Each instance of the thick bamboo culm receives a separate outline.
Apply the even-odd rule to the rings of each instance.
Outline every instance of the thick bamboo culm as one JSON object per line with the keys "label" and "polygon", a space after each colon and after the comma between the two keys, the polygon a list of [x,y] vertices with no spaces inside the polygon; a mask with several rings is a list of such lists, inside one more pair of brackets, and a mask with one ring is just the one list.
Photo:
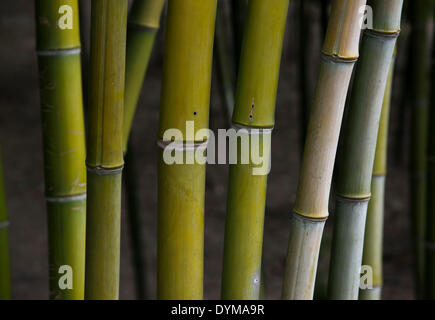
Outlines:
{"label": "thick bamboo culm", "polygon": [[354,87],[350,101],[346,122],[343,129],[343,140],[336,187],[335,219],[328,286],[328,295],[330,299],[357,300],[360,284],[360,273],[362,259],[367,208],[371,193],[371,182],[379,124],[386,84],[400,27],[401,15],[403,0],[369,0],[368,3],[375,13],[373,21],[373,29],[365,30],[362,41],[360,58],[355,73]]}
{"label": "thick bamboo culm", "polygon": [[432,49],[431,72],[431,86],[429,114],[428,140],[427,161],[427,209],[425,243],[425,277],[424,298],[434,300],[435,298],[435,138],[435,90],[435,51]]}
{"label": "thick bamboo culm", "polygon": [[390,68],[385,91],[382,108],[376,147],[371,184],[371,198],[368,205],[364,241],[362,265],[371,266],[373,271],[373,279],[372,288],[359,291],[359,300],[380,300],[382,292],[383,278],[382,264],[383,246],[384,207],[386,172],[387,174],[387,153],[389,120],[391,96],[393,80],[395,59],[393,58]]}
{"label": "thick bamboo culm", "polygon": [[[259,299],[265,206],[267,183],[267,169],[259,174],[255,173],[256,166],[250,158],[247,164],[240,163],[243,150],[252,155],[252,143],[254,135],[259,137],[260,150],[263,149],[263,167],[268,167],[270,154],[270,134],[275,122],[275,106],[284,34],[285,30],[289,0],[277,0],[271,1],[249,0],[245,29],[240,59],[235,106],[232,120],[234,128],[243,135],[243,130],[247,134],[250,144],[246,149],[240,144],[244,139],[237,140],[238,156],[238,163],[230,165],[229,183],[225,232],[222,283],[222,299]],[[256,133],[252,129],[262,129]]]}
{"label": "thick bamboo culm", "polygon": [[122,139],[125,74],[125,57],[127,14],[128,0],[93,0],[91,16],[91,65],[90,84],[88,138],[86,163],[88,171],[87,223],[86,232],[86,270],[85,299],[111,300],[118,299],[119,291],[120,235],[121,201],[121,180],[123,164],[123,158]]}
{"label": "thick bamboo culm", "polygon": [[126,67],[125,100],[125,105],[123,129],[123,149],[126,153],[131,128],[140,94],[154,44],[155,38],[160,26],[160,19],[165,2],[165,0],[135,0],[130,10],[128,19],[127,36]]}
{"label": "thick bamboo culm", "polygon": [[366,0],[333,0],[331,15],[323,48],[317,84],[309,121],[301,170],[295,204],[290,224],[290,236],[282,294],[282,299],[312,299],[321,239],[325,222],[328,216],[328,204],[334,163],[346,96],[355,62],[358,57],[358,49],[360,34],[360,9],[366,4]]}
{"label": "thick bamboo culm", "polygon": [[[38,0],[35,3],[36,13],[37,53],[38,57],[44,153],[45,189],[47,204],[49,241],[49,261],[50,299],[84,299],[85,241],[86,215],[85,207],[86,197],[85,140],[83,109],[78,5],[77,0]],[[68,286],[68,280],[62,280],[64,266],[71,266],[72,287]]]}
{"label": "thick bamboo culm", "polygon": [[433,30],[434,17],[433,13],[435,2],[434,0],[422,0],[418,1],[412,1],[411,6],[412,31],[411,32],[411,65],[410,75],[411,93],[411,106],[412,110],[411,119],[410,164],[410,209],[412,232],[414,242],[416,282],[416,293],[418,298],[422,298],[424,294],[425,281],[424,277],[425,273],[424,269],[425,263],[425,241],[426,221],[427,199],[426,194],[427,168],[428,125],[429,121],[428,114],[430,95],[430,66],[432,42],[431,34]]}
{"label": "thick bamboo culm", "polygon": [[[208,128],[213,48],[217,0],[171,0],[168,4],[163,72],[163,78],[159,127],[158,204],[158,250],[157,295],[158,299],[177,299],[186,300],[203,298],[204,235],[205,164],[196,159],[190,164],[185,162],[169,164],[163,158],[166,151],[171,150],[187,159],[204,149],[207,137],[199,136],[199,130]],[[172,140],[164,135],[167,129],[179,129],[183,135]],[[189,120],[195,127],[191,133],[186,128]]]}
{"label": "thick bamboo culm", "polygon": [[0,151],[0,300],[9,300],[11,297],[11,285],[10,272],[9,249],[9,221],[7,211],[6,202],[6,198],[4,186],[3,172],[2,159],[2,155]]}

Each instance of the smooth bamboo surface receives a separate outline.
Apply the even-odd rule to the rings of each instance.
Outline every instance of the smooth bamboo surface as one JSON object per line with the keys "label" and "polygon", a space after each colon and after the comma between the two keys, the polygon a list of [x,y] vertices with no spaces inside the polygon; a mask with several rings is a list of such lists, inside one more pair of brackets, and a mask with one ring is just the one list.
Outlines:
{"label": "smooth bamboo surface", "polygon": [[6,204],[6,196],[5,192],[3,175],[2,156],[0,152],[0,300],[7,300],[11,298],[11,286],[10,271],[9,248],[9,223]]}
{"label": "smooth bamboo surface", "polygon": [[[248,139],[252,139],[255,134],[250,130],[254,128],[273,128],[275,120],[275,107],[284,33],[286,24],[289,0],[277,0],[270,2],[259,0],[250,0],[249,2],[239,68],[236,95],[236,102],[232,120],[234,124],[247,131]],[[258,175],[254,174],[254,165],[251,158],[249,164],[239,163],[230,165],[229,183],[225,232],[222,283],[222,299],[259,299],[260,291],[261,263],[263,239],[263,230],[267,184],[267,172]],[[270,163],[270,140],[271,130],[259,132],[260,150],[264,150],[263,156],[265,162]],[[244,152],[239,144],[243,139],[237,141],[240,157],[242,152],[252,153],[252,143]]]}
{"label": "smooth bamboo surface", "polygon": [[121,210],[121,192],[123,157],[122,139],[123,135],[123,118],[124,98],[126,33],[128,0],[94,0],[92,4],[91,31],[91,71],[90,80],[88,152],[86,162],[88,169],[88,194],[87,207],[85,299],[109,300],[118,299],[119,293],[120,222]]}
{"label": "smooth bamboo surface", "polygon": [[[36,10],[36,17],[37,49],[40,85],[40,92],[44,153],[45,190],[47,202],[49,237],[49,261],[50,299],[84,299],[84,272],[86,215],[85,210],[86,186],[85,151],[85,141],[80,53],[80,38],[77,0],[37,0],[35,4]],[[61,287],[60,283],[62,275],[61,266],[69,265],[72,269],[73,289]],[[60,18],[67,13],[65,23],[72,22],[71,29],[60,27]],[[59,9],[65,5],[70,7],[73,11],[60,14]]]}
{"label": "smooth bamboo surface", "polygon": [[165,2],[165,0],[135,0],[129,14],[127,30],[126,72],[125,93],[125,105],[123,131],[123,151],[127,151],[128,141],[135,112],[147,69],[154,44],[155,38],[160,26],[160,19]]}
{"label": "smooth bamboo surface", "polygon": [[[343,140],[340,153],[341,157],[336,186],[336,217],[333,237],[329,278],[328,285],[328,294],[330,299],[354,300],[358,298],[367,209],[371,194],[371,181],[380,119],[387,80],[398,35],[400,31],[400,21],[402,6],[397,6],[397,0],[372,0],[367,3],[376,5],[380,1],[384,1],[389,9],[385,16],[386,21],[394,20],[396,25],[389,24],[390,29],[385,32],[383,19],[375,20],[373,30],[368,30],[364,32],[361,48],[361,54],[355,74],[354,88],[350,101],[347,118],[343,130]],[[382,25],[382,29],[378,29],[378,24]]]}
{"label": "smooth bamboo surface", "polygon": [[[170,140],[163,141],[166,129],[179,129],[184,136],[176,139],[177,146],[171,146],[182,156],[190,156],[199,147],[187,148],[184,142],[204,142],[204,137],[195,137],[199,129],[208,129],[212,60],[217,0],[170,0],[168,5],[163,72],[163,80],[158,138],[160,147],[164,149]],[[158,299],[179,299],[186,300],[203,298],[204,233],[205,165],[194,160],[193,164],[166,164],[163,158],[164,150],[160,150],[158,172],[158,250],[157,295]],[[190,134],[186,129],[186,121],[193,121],[194,129]]]}
{"label": "smooth bamboo surface", "polygon": [[335,158],[345,101],[355,60],[358,56],[358,47],[361,30],[359,26],[360,8],[365,5],[367,1],[339,0],[334,0],[332,4],[331,15],[323,48],[317,83],[307,133],[301,171],[293,213],[296,217],[318,223],[318,227],[313,227],[309,224],[291,223],[290,228],[290,234],[305,234],[306,239],[310,239],[309,246],[298,238],[290,237],[284,279],[282,298],[287,299],[313,299],[314,282],[320,246],[315,244],[320,240],[322,228],[328,216],[328,203]]}
{"label": "smooth bamboo surface", "polygon": [[434,0],[423,0],[410,2],[411,8],[411,20],[412,24],[411,37],[410,92],[412,106],[411,121],[410,164],[410,212],[415,252],[416,292],[418,298],[423,298],[425,289],[425,250],[426,226],[427,196],[427,159],[428,137],[430,90],[430,67],[432,44],[432,38],[434,19],[433,12],[435,4]]}
{"label": "smooth bamboo surface", "polygon": [[393,81],[395,59],[393,58],[391,65],[384,96],[378,133],[371,185],[371,198],[368,206],[365,231],[362,265],[368,265],[372,267],[373,273],[373,289],[359,290],[359,300],[381,300],[383,280],[382,260],[383,256],[383,237],[384,215],[385,189],[385,185],[387,169],[388,137],[389,120],[391,97]]}

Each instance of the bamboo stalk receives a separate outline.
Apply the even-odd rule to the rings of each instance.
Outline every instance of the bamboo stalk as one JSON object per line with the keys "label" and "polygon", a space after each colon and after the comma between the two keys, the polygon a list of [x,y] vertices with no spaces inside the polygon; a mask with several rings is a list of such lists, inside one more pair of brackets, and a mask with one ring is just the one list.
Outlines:
{"label": "bamboo stalk", "polygon": [[7,211],[6,202],[6,198],[4,186],[2,158],[1,151],[0,153],[0,300],[9,300],[11,297],[11,285],[10,272],[9,249],[9,221]]}
{"label": "bamboo stalk", "polygon": [[364,244],[362,265],[367,265],[372,267],[373,271],[373,289],[359,290],[359,300],[381,300],[383,280],[382,264],[383,242],[384,210],[385,192],[385,184],[387,169],[388,133],[391,95],[393,82],[394,66],[395,60],[393,56],[388,77],[384,96],[377,140],[371,185],[371,198],[368,206],[364,240]]}
{"label": "bamboo stalk", "polygon": [[247,16],[247,12],[249,0],[230,0],[231,4],[232,24],[234,35],[234,46],[236,54],[235,67],[236,70],[239,70],[240,56],[242,48],[242,44],[244,35],[244,30],[246,22]]}
{"label": "bamboo stalk", "polygon": [[218,3],[216,22],[215,49],[217,72],[221,94],[223,98],[224,109],[225,115],[229,123],[231,123],[231,119],[234,107],[234,97],[236,73],[234,64],[235,60],[231,54],[232,53],[229,46],[229,35],[227,30],[225,6],[226,2],[222,1]]}
{"label": "bamboo stalk", "polygon": [[[77,0],[35,0],[36,12],[37,49],[40,83],[40,93],[44,151],[45,189],[47,204],[49,239],[49,259],[50,299],[84,299],[85,237],[86,214],[85,208],[86,190],[85,145],[80,50],[79,18]],[[60,286],[62,274],[60,269],[66,265],[72,268],[72,288]],[[69,6],[73,11],[59,12],[62,6]],[[71,28],[61,28],[72,22]]]}
{"label": "bamboo stalk", "polygon": [[86,162],[88,170],[88,188],[86,242],[86,274],[85,299],[118,299],[119,289],[120,224],[121,202],[121,180],[123,164],[123,156],[122,141],[125,71],[126,26],[128,0],[94,0],[92,4],[91,21],[91,68],[90,85],[88,150]]}
{"label": "bamboo stalk", "polygon": [[370,197],[371,180],[382,105],[386,84],[395,46],[400,29],[400,23],[403,0],[368,0],[375,14],[373,28],[364,32],[361,49],[361,55],[355,74],[355,80],[348,112],[347,121],[343,129],[343,140],[340,164],[336,188],[336,214],[333,238],[328,288],[329,298],[352,300],[358,299],[359,286],[367,208]]}
{"label": "bamboo stalk", "polygon": [[[264,144],[263,158],[263,166],[269,163],[270,139],[271,130],[274,124],[276,97],[283,41],[289,3],[289,0],[278,0],[266,2],[262,0],[250,0],[249,2],[237,84],[236,102],[232,119],[234,128],[242,135],[244,130],[251,142],[254,135],[259,135],[260,151]],[[259,299],[264,216],[267,184],[267,173],[256,175],[253,169],[257,167],[250,158],[247,164],[240,163],[243,148],[237,140],[239,162],[230,166],[224,248],[224,256],[222,280],[222,299]],[[252,155],[252,144],[244,151]],[[256,133],[252,129],[263,129]]]}
{"label": "bamboo stalk", "polygon": [[[213,46],[217,0],[170,0],[168,6],[160,116],[158,137],[160,146],[158,170],[158,254],[157,295],[159,299],[203,299],[204,204],[205,188],[205,165],[195,158],[192,164],[166,163],[162,156],[168,149],[189,158],[204,148],[205,137],[196,136],[199,130],[208,128]],[[183,137],[175,137],[174,141],[164,136],[167,129],[179,129]],[[188,120],[194,123],[194,129],[191,134],[186,128]]]}
{"label": "bamboo stalk", "polygon": [[427,157],[428,135],[428,109],[430,97],[430,70],[431,34],[433,27],[433,11],[435,2],[432,0],[423,0],[421,1],[413,1],[412,6],[411,57],[412,66],[410,71],[411,85],[411,98],[412,108],[411,131],[410,162],[410,203],[410,211],[412,226],[412,232],[414,240],[415,254],[416,281],[417,297],[421,298],[424,294],[425,281],[424,276],[425,272],[424,268],[425,262],[424,251],[425,253],[424,243],[425,239],[427,194],[426,186],[427,182]]}
{"label": "bamboo stalk", "polygon": [[431,79],[432,81],[431,86],[432,90],[430,94],[429,120],[428,135],[427,166],[427,214],[426,221],[425,254],[425,279],[424,298],[433,300],[435,297],[435,195],[435,139],[432,137],[435,137],[435,96],[434,92],[435,84],[435,51],[432,49],[431,72]]}
{"label": "bamboo stalk", "polygon": [[160,19],[165,2],[165,0],[134,0],[128,19],[127,40],[126,66],[125,101],[125,106],[123,130],[123,149],[126,153],[130,133],[133,120],[145,76],[154,44],[155,38],[160,26]]}
{"label": "bamboo stalk", "polygon": [[328,216],[328,203],[333,169],[345,101],[351,76],[355,62],[358,56],[358,49],[360,33],[359,16],[359,9],[367,2],[363,0],[333,0],[332,9],[326,37],[323,48],[317,85],[309,123],[296,200],[290,226],[290,236],[285,271],[282,295],[282,299],[312,299],[320,245],[324,224]]}

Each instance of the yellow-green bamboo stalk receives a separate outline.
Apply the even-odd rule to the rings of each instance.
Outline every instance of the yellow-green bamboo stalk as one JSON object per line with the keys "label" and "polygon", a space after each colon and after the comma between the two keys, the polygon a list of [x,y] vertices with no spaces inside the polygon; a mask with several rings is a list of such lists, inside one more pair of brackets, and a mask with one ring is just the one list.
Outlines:
{"label": "yellow-green bamboo stalk", "polygon": [[418,1],[412,1],[411,6],[412,27],[411,36],[411,65],[410,75],[412,112],[411,127],[410,168],[410,210],[415,253],[415,264],[417,297],[422,298],[424,294],[425,281],[424,277],[425,253],[424,243],[425,239],[427,200],[426,194],[427,172],[428,119],[428,109],[430,97],[430,64],[432,43],[431,35],[434,21],[433,12],[435,4],[435,0],[422,0]]}
{"label": "yellow-green bamboo stalk", "polygon": [[432,71],[431,77],[432,81],[431,86],[432,90],[430,94],[429,122],[428,133],[427,167],[427,214],[426,221],[425,254],[425,279],[424,298],[433,300],[435,297],[435,139],[432,137],[435,137],[435,75],[435,51],[432,49],[431,73]]}
{"label": "yellow-green bamboo stalk", "polygon": [[7,300],[11,298],[11,289],[9,251],[9,223],[6,204],[6,198],[4,186],[3,172],[2,161],[2,156],[0,152],[0,300]]}
{"label": "yellow-green bamboo stalk", "polygon": [[[254,136],[259,135],[260,150],[263,150],[263,166],[268,167],[270,153],[270,135],[275,122],[275,107],[284,33],[286,23],[289,0],[276,0],[272,1],[250,0],[249,2],[239,68],[236,98],[236,102],[232,120],[234,128],[242,135],[246,135],[251,142]],[[225,234],[222,282],[222,299],[259,299],[264,216],[267,184],[267,170],[259,174],[254,173],[257,165],[253,163],[251,158],[253,145],[250,143],[246,149],[241,144],[244,139],[237,140],[238,156],[238,163],[230,166]],[[249,163],[245,164],[240,162],[248,152]],[[253,129],[262,129],[257,132]]]}
{"label": "yellow-green bamboo stalk", "polygon": [[371,185],[371,197],[367,211],[367,218],[365,230],[362,265],[367,265],[372,267],[373,273],[373,287],[359,291],[359,300],[381,300],[383,280],[382,264],[383,242],[384,210],[385,184],[387,169],[388,134],[390,107],[394,68],[394,57],[391,65],[384,96],[377,140]]}
{"label": "yellow-green bamboo stalk", "polygon": [[357,300],[358,297],[367,208],[370,198],[372,173],[380,118],[387,80],[395,46],[400,30],[400,24],[403,0],[369,0],[368,4],[373,8],[374,15],[373,28],[365,30],[362,41],[361,54],[355,73],[355,79],[347,117],[343,132],[343,140],[340,165],[338,169],[338,177],[336,187],[336,212],[328,287],[328,296],[332,299]]}
{"label": "yellow-green bamboo stalk", "polygon": [[[213,45],[217,0],[171,0],[168,5],[160,117],[158,138],[160,147],[158,171],[158,252],[157,295],[158,299],[203,299],[203,268],[204,222],[205,165],[195,158],[190,165],[186,162],[169,164],[162,157],[168,149],[188,158],[204,147],[205,136],[196,136],[199,130],[208,128]],[[178,129],[183,134],[172,140],[164,135],[167,129]],[[190,134],[186,128],[188,120],[194,123],[194,129]]]}
{"label": "yellow-green bamboo stalk", "polygon": [[119,291],[120,234],[121,200],[121,180],[123,164],[123,157],[122,140],[125,74],[125,59],[127,12],[128,0],[92,0],[91,23],[91,67],[90,84],[88,152],[86,162],[88,170],[88,186],[86,244],[86,274],[85,299],[118,299]]}
{"label": "yellow-green bamboo stalk", "polygon": [[156,35],[160,25],[160,19],[164,5],[165,0],[135,0],[130,11],[128,20],[127,35],[126,69],[125,98],[125,106],[123,130],[123,149],[126,153],[130,133],[133,120],[138,101],[153,47]]}
{"label": "yellow-green bamboo stalk", "polygon": [[[77,0],[35,0],[36,14],[37,50],[39,70],[44,152],[45,188],[47,204],[49,239],[49,255],[50,299],[84,299],[85,237],[86,214],[85,210],[86,190],[85,146],[80,50],[79,16]],[[68,286],[65,270],[72,273],[72,286]]]}
{"label": "yellow-green bamboo stalk", "polygon": [[317,85],[311,112],[296,200],[290,226],[290,235],[288,253],[286,263],[282,295],[282,299],[312,299],[313,295],[320,245],[324,224],[328,216],[328,206],[332,175],[345,101],[353,68],[358,55],[358,49],[360,34],[360,9],[366,4],[366,0],[334,0],[326,37],[323,48]]}

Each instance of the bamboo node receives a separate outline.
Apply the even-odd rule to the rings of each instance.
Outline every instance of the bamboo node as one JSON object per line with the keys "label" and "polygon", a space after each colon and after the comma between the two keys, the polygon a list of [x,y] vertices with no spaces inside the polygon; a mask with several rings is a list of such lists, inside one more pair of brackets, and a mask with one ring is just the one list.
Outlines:
{"label": "bamboo node", "polygon": [[81,48],[79,47],[75,47],[77,48],[59,49],[39,50],[36,51],[37,55],[40,56],[63,56],[79,54],[81,53]]}
{"label": "bamboo node", "polygon": [[347,57],[349,58],[339,56],[337,55],[333,55],[323,52],[321,52],[321,59],[325,60],[329,62],[338,63],[355,63],[358,59],[358,57]]}
{"label": "bamboo node", "polygon": [[91,166],[86,165],[87,170],[90,174],[91,173],[98,175],[115,175],[121,173],[124,167],[125,166],[122,166],[115,168],[94,167],[89,167]]}
{"label": "bamboo node", "polygon": [[324,217],[314,217],[305,215],[293,210],[291,217],[292,218],[296,217],[297,218],[304,221],[308,222],[315,223],[325,222],[328,218],[328,216]]}
{"label": "bamboo node", "polygon": [[87,195],[88,194],[84,193],[82,194],[69,196],[53,197],[46,197],[46,201],[52,203],[64,203],[68,202],[81,201],[86,199]]}
{"label": "bamboo node", "polygon": [[142,25],[134,22],[129,21],[127,24],[129,29],[130,28],[135,29],[143,31],[156,33],[159,29],[159,27],[149,26]]}
{"label": "bamboo node", "polygon": [[208,144],[208,140],[203,142],[198,143],[196,142],[176,141],[172,141],[158,140],[157,142],[157,146],[162,149],[165,149],[181,151],[202,150],[208,149],[207,148]]}
{"label": "bamboo node", "polygon": [[232,129],[236,130],[237,131],[245,130],[248,134],[271,134],[274,128],[273,126],[271,127],[256,127],[248,126],[232,122]]}
{"label": "bamboo node", "polygon": [[355,197],[352,197],[341,195],[337,193],[335,193],[335,197],[337,201],[344,203],[356,202],[358,203],[369,202],[371,198],[371,193],[367,195],[363,195]]}

